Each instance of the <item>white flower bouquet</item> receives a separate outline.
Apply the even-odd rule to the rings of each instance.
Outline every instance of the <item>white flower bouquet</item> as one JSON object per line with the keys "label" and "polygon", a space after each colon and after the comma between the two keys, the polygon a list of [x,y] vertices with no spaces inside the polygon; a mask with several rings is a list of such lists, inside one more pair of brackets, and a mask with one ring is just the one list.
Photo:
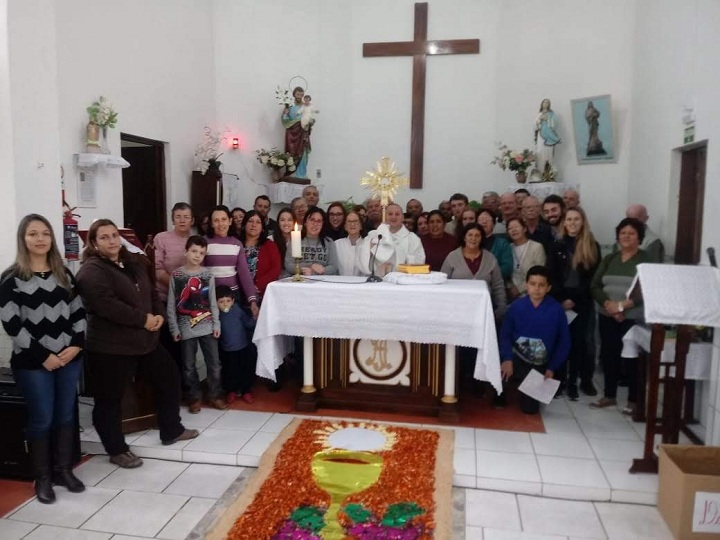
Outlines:
{"label": "white flower bouquet", "polygon": [[279,170],[285,167],[288,172],[294,172],[297,166],[292,155],[281,151],[275,147],[268,150],[262,148],[255,151],[256,159],[262,164],[273,170]]}
{"label": "white flower bouquet", "polygon": [[117,122],[118,114],[117,112],[113,110],[112,106],[104,96],[100,96],[98,100],[94,102],[86,109],[89,115],[89,121],[102,128],[115,128]]}
{"label": "white flower bouquet", "polygon": [[490,163],[496,165],[503,170],[509,169],[516,172],[525,172],[535,161],[535,156],[533,152],[527,149],[520,151],[511,150],[505,145],[500,142],[497,145],[499,153]]}

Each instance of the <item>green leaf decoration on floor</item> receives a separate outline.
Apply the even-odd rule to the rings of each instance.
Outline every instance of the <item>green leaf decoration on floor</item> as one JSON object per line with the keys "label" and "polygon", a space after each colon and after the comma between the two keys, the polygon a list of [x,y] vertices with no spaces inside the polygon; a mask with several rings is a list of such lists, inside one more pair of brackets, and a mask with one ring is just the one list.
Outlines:
{"label": "green leaf decoration on floor", "polygon": [[313,506],[305,506],[301,507],[298,507],[291,515],[290,519],[303,529],[318,532],[325,526],[325,521],[323,517],[324,512],[325,511]]}
{"label": "green leaf decoration on floor", "polygon": [[388,508],[382,521],[382,525],[393,527],[403,527],[415,517],[426,512],[415,503],[404,502],[390,505]]}

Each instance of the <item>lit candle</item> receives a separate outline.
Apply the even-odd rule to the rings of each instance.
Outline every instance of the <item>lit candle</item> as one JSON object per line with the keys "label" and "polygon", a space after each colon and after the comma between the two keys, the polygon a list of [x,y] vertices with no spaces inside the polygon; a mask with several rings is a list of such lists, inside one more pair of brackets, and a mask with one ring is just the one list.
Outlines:
{"label": "lit candle", "polygon": [[301,258],[301,232],[299,231],[297,223],[296,223],[293,231],[291,231],[291,253],[293,258]]}

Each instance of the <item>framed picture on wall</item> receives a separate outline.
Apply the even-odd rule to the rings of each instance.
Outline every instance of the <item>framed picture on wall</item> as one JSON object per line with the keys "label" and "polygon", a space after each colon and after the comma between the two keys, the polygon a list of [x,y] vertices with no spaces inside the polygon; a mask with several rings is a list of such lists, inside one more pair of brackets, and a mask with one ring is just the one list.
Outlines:
{"label": "framed picture on wall", "polygon": [[596,96],[571,100],[571,104],[575,142],[578,164],[607,163],[613,163],[617,161],[614,137],[614,130],[610,95]]}

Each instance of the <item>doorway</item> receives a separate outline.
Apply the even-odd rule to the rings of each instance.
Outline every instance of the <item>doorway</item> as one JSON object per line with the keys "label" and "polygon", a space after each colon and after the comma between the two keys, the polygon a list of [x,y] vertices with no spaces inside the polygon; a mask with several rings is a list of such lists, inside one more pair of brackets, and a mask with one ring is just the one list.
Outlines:
{"label": "doorway", "polygon": [[166,230],[167,221],[164,146],[164,142],[125,133],[121,133],[121,156],[130,163],[130,167],[122,169],[124,217],[124,226],[134,230],[141,243],[145,246],[149,236],[153,236],[159,232]]}
{"label": "doorway", "polygon": [[704,200],[707,147],[706,140],[680,148],[681,155],[680,172],[680,182],[678,204],[676,244],[674,258],[675,264],[683,264],[694,265],[700,263],[701,253],[702,227]]}

